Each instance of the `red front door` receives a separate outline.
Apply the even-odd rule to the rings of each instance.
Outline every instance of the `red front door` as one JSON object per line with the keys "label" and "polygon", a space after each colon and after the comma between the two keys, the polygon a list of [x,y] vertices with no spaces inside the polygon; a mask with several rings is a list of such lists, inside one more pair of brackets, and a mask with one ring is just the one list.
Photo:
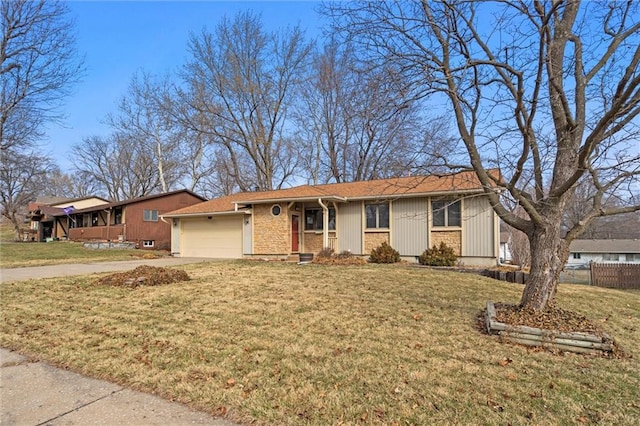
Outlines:
{"label": "red front door", "polygon": [[291,228],[291,251],[294,252],[298,252],[299,250],[299,216],[294,215],[293,217],[292,215]]}

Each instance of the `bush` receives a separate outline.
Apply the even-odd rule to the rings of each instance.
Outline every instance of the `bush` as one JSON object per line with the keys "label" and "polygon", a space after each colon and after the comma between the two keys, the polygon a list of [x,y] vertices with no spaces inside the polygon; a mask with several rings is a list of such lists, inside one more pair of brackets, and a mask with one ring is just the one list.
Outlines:
{"label": "bush", "polygon": [[322,249],[317,255],[318,258],[329,258],[333,257],[334,253],[334,251],[333,249],[329,247],[326,247]]}
{"label": "bush", "polygon": [[373,249],[370,256],[369,261],[373,263],[395,263],[400,262],[400,256],[399,252],[391,247],[387,242],[383,242],[379,247]]}
{"label": "bush", "polygon": [[353,257],[353,255],[351,251],[347,250],[344,250],[335,256],[338,259],[349,259]]}
{"label": "bush", "polygon": [[434,245],[432,248],[426,250],[420,255],[418,260],[421,265],[436,266],[454,266],[457,260],[457,256],[452,247],[447,246],[444,242],[441,242],[439,246]]}

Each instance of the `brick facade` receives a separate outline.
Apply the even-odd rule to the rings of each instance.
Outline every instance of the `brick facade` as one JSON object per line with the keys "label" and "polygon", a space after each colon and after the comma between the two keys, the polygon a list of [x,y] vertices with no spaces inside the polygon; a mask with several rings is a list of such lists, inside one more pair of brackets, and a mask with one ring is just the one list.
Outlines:
{"label": "brick facade", "polygon": [[364,254],[369,254],[375,248],[379,246],[384,242],[390,243],[389,232],[387,231],[383,231],[381,232],[366,232],[364,236]]}
{"label": "brick facade", "polygon": [[448,246],[453,248],[457,256],[461,256],[461,240],[462,230],[456,230],[452,231],[431,231],[430,245],[431,247],[435,246],[439,246],[442,241]]}
{"label": "brick facade", "polygon": [[253,253],[259,255],[278,255],[289,254],[291,250],[291,233],[288,207],[286,203],[279,203],[281,211],[280,215],[276,216],[272,215],[271,211],[274,204],[257,204],[253,206]]}

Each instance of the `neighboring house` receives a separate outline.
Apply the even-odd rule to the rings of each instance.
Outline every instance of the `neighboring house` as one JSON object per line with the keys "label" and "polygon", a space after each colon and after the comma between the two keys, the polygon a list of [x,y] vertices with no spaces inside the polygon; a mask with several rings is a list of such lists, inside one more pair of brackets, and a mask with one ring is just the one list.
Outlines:
{"label": "neighboring house", "polygon": [[511,240],[511,234],[509,231],[501,230],[500,233],[500,237],[499,256],[500,262],[511,262],[512,258],[510,250]]}
{"label": "neighboring house", "polygon": [[587,267],[590,262],[603,263],[640,263],[640,240],[636,239],[618,239],[598,240],[591,239],[587,240],[575,240],[570,243],[570,252],[567,264],[568,268]]}
{"label": "neighboring house", "polygon": [[86,208],[60,209],[53,215],[59,228],[63,230],[64,237],[73,241],[122,241],[135,242],[137,247],[141,248],[169,250],[170,246],[171,227],[169,223],[161,220],[160,216],[168,211],[182,208],[203,202],[207,199],[185,189],[117,202],[113,202]]}
{"label": "neighboring house", "polygon": [[91,196],[87,197],[77,198],[72,199],[56,197],[45,197],[39,198],[34,202],[28,204],[29,213],[26,218],[30,220],[30,232],[26,235],[25,240],[41,241],[46,241],[47,239],[66,238],[66,230],[56,220],[55,216],[65,209],[82,209],[107,204],[108,200],[98,197]]}
{"label": "neighboring house", "polygon": [[454,248],[463,263],[477,265],[496,265],[499,254],[499,233],[498,220],[474,172],[465,172],[453,175],[437,176],[418,176],[360,182],[319,185],[304,185],[292,188],[272,191],[240,193],[212,200],[167,213],[162,216],[172,221],[171,249],[175,256],[191,257],[238,258],[255,256],[264,257],[286,257],[302,253],[316,253],[327,246],[338,252],[349,251],[355,255],[367,255],[384,241],[399,251],[403,258],[413,261],[427,248],[443,242]]}

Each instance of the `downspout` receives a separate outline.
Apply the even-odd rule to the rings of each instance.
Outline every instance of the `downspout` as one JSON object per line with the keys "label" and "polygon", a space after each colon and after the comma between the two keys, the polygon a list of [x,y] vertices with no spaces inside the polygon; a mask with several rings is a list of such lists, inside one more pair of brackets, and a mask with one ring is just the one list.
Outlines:
{"label": "downspout", "polygon": [[329,247],[328,236],[329,213],[329,211],[327,205],[323,204],[322,200],[320,197],[318,200],[319,205],[322,207],[323,211],[323,249]]}

